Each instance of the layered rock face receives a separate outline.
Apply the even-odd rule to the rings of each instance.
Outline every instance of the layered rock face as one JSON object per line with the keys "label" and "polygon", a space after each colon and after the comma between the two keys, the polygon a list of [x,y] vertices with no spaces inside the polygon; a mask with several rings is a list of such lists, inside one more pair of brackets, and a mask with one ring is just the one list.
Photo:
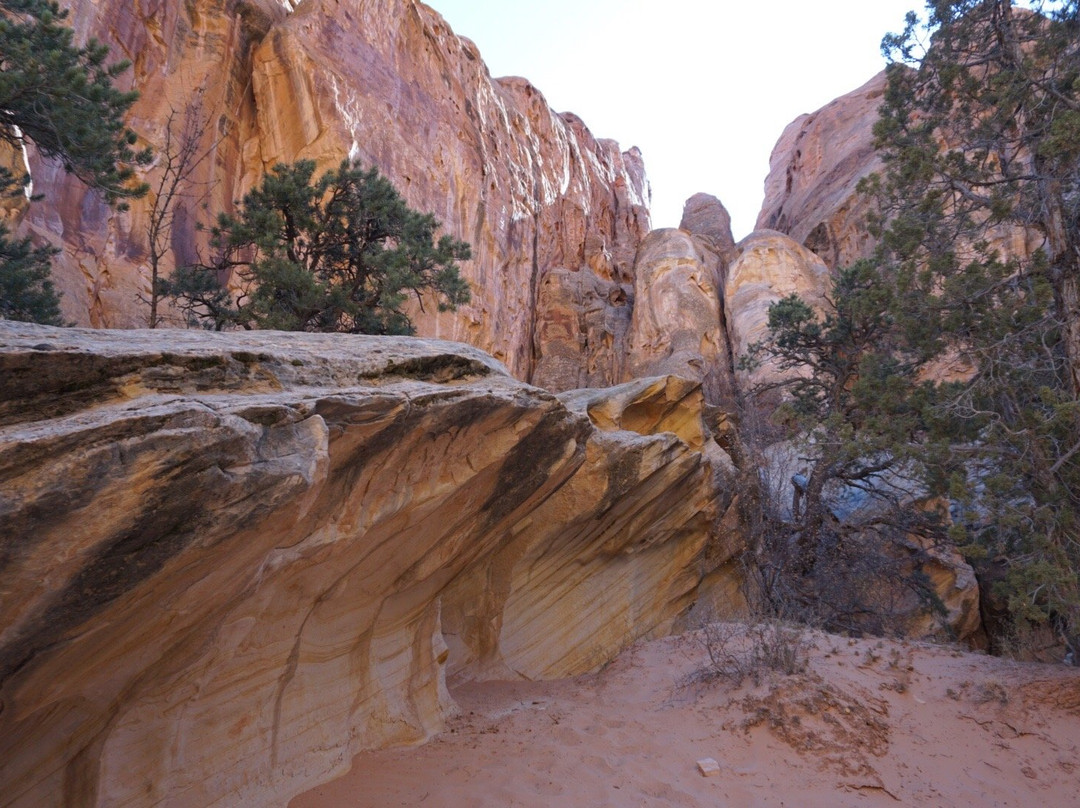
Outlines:
{"label": "layered rock face", "polygon": [[[649,229],[647,185],[640,153],[594,137],[577,116],[555,114],[538,91],[524,79],[492,79],[473,43],[456,36],[437,13],[415,0],[308,0],[292,13],[272,0],[163,0],[135,5],[111,0],[81,0],[71,14],[80,36],[94,36],[134,63],[129,79],[142,93],[130,123],[140,135],[160,147],[169,110],[203,116],[207,127],[199,142],[210,154],[191,185],[193,196],[207,189],[210,210],[226,210],[274,164],[312,157],[326,168],[350,156],[385,173],[414,208],[434,213],[450,233],[471,243],[475,259],[462,265],[475,299],[456,313],[439,313],[433,305],[413,312],[419,334],[468,342],[494,354],[520,379],[539,378],[549,387],[563,389],[618,380],[624,313],[637,246]],[[32,206],[27,227],[64,247],[64,256],[54,273],[65,296],[65,313],[82,324],[119,327],[145,325],[147,282],[145,235],[147,200],[134,204],[131,213],[116,217],[56,166],[35,165],[34,180],[49,200]],[[201,212],[188,201],[173,236],[175,260],[191,261],[202,238],[193,228]],[[559,330],[568,316],[577,321],[568,354],[550,332]],[[161,168],[147,175],[153,185]]]}
{"label": "layered rock face", "polygon": [[671,374],[701,382],[710,402],[730,402],[733,397],[729,342],[724,330],[723,297],[725,266],[711,239],[691,234],[681,229],[664,229],[651,232],[639,250],[635,267],[635,302],[631,321],[628,378]]}
{"label": "layered rock face", "polygon": [[564,402],[512,379],[499,363],[477,350],[439,341],[273,333],[217,335],[199,332],[102,332],[0,323],[0,804],[6,806],[270,806],[347,768],[352,754],[364,748],[423,740],[453,707],[444,685],[446,668],[463,677],[569,675],[594,669],[636,638],[664,631],[694,600],[699,582],[733,553],[716,525],[728,502],[727,461],[701,422],[702,390],[684,381],[660,379]]}
{"label": "layered rock face", "polygon": [[[179,142],[190,122],[201,159],[177,205],[165,269],[171,271],[174,262],[192,262],[206,239],[195,227],[204,218],[203,203],[211,210],[229,210],[246,189],[242,182],[253,156],[244,152],[252,138],[256,112],[249,65],[253,48],[287,13],[278,0],[201,0],[185,3],[168,0],[134,3],[124,0],[74,0],[63,5],[71,10],[69,21],[81,43],[93,37],[108,45],[113,56],[131,61],[133,66],[117,82],[125,89],[135,87],[141,93],[128,122],[144,143],[153,144],[160,152],[145,177],[155,187],[161,175],[162,148],[171,115],[174,136]],[[64,317],[83,325],[118,328],[143,327],[149,322],[149,276],[146,228],[153,195],[132,202],[130,211],[118,214],[55,163],[40,161],[31,146],[31,166],[35,192],[44,197],[29,206],[20,230],[62,248],[54,260],[52,278],[62,295]]]}
{"label": "layered rock face", "polygon": [[[465,271],[478,299],[456,316],[417,313],[418,332],[469,342],[492,352],[520,378],[532,378],[537,331],[545,319],[537,304],[544,276],[551,270],[589,271],[603,282],[627,282],[638,242],[648,230],[647,195],[639,153],[622,154],[614,141],[596,141],[579,118],[554,114],[538,90],[523,79],[492,80],[473,43],[457,38],[441,18],[425,6],[405,0],[371,0],[352,10],[327,1],[307,4],[272,31],[255,56],[253,75],[259,115],[260,150],[266,166],[292,155],[331,162],[348,152],[380,167],[415,207],[432,212],[473,246],[475,257]],[[579,379],[548,374],[545,383],[556,389],[578,386]],[[321,125],[297,128],[296,121],[315,120]],[[590,352],[581,351],[583,367]],[[598,333],[589,342],[601,343]]]}
{"label": "layered rock face", "polygon": [[[787,296],[797,294],[811,306],[822,309],[829,282],[829,270],[818,256],[782,233],[765,230],[752,233],[736,246],[734,259],[728,269],[724,300],[731,348],[736,361],[747,354],[752,344],[762,340],[768,333],[768,306]],[[737,382],[744,391],[748,391],[758,384],[776,380],[779,371],[767,362],[751,371],[741,370],[736,372]]]}
{"label": "layered rock face", "polygon": [[820,256],[831,267],[842,266],[866,254],[870,242],[864,221],[868,208],[855,192],[860,179],[882,167],[873,147],[873,129],[886,86],[886,77],[883,71],[858,89],[839,98],[814,113],[802,115],[788,125],[772,152],[769,173],[765,183],[765,199],[755,227],[782,232]]}

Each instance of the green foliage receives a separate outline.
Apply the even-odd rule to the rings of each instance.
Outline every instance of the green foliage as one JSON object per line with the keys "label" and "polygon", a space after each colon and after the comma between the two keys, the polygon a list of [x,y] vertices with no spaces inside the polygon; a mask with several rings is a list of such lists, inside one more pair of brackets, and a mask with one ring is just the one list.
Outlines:
{"label": "green foliage", "polygon": [[[123,207],[123,200],[143,194],[147,188],[135,181],[133,164],[148,161],[150,152],[135,150],[135,135],[125,128],[122,118],[138,95],[116,89],[113,82],[129,67],[126,61],[107,65],[107,48],[93,41],[81,48],[74,44],[72,31],[63,24],[69,13],[50,0],[0,0],[0,140],[19,150],[30,140],[42,155],[59,160],[66,169],[103,194],[108,203]],[[28,239],[12,241],[6,228],[0,228],[0,317],[60,325],[59,298],[48,278],[50,257],[56,252],[48,247],[33,248]],[[27,179],[3,170],[0,174],[0,195],[21,193]]]}
{"label": "green foliage", "polygon": [[[760,385],[751,392],[757,399],[782,390],[782,403],[773,419],[783,422],[789,439],[797,443],[801,462],[807,470],[788,524],[800,550],[796,571],[837,574],[842,557],[847,568],[860,567],[860,574],[907,578],[904,585],[919,589],[919,582],[897,565],[850,557],[858,535],[866,536],[869,522],[880,543],[904,543],[911,533],[942,541],[945,532],[938,511],[914,507],[914,501],[942,494],[948,480],[949,453],[943,452],[933,408],[941,389],[918,378],[931,357],[905,336],[900,324],[904,317],[896,286],[882,281],[876,262],[866,260],[835,272],[825,312],[819,313],[794,294],[769,307],[767,339],[753,346],[743,366],[767,360],[777,379]],[[862,499],[862,508],[869,516],[844,524],[833,511],[838,487]]]}
{"label": "green foliage", "polygon": [[[470,258],[469,245],[445,235],[435,240],[438,223],[431,215],[411,211],[389,181],[373,168],[366,170],[346,162],[314,180],[315,163],[304,160],[292,165],[277,165],[258,188],[246,195],[236,216],[222,214],[211,231],[211,245],[218,252],[215,262],[179,269],[166,289],[190,317],[216,329],[233,326],[287,330],[387,334],[412,334],[412,325],[403,308],[410,294],[433,293],[441,310],[451,309],[470,300],[469,286],[460,276],[456,262]],[[225,290],[222,281],[231,273],[241,292],[235,299]]]}
{"label": "green foliage", "polygon": [[0,319],[34,322],[51,325],[64,325],[59,308],[59,298],[49,281],[50,259],[56,251],[49,247],[33,247],[29,239],[12,240],[6,227],[0,222]]}
{"label": "green foliage", "polygon": [[960,546],[976,567],[994,570],[999,583],[993,589],[1015,621],[1054,622],[1066,636],[1080,633],[1080,211],[1080,14],[1077,1],[1036,4],[1035,11],[1014,8],[1008,0],[928,1],[925,23],[912,12],[902,33],[885,37],[882,49],[893,59],[875,136],[885,169],[859,186],[878,205],[868,224],[879,245],[871,259],[839,272],[831,293],[832,310],[819,317],[799,299],[782,300],[770,310],[769,336],[757,350],[790,375],[782,382],[795,433],[809,435],[807,503],[795,524],[805,555],[828,543],[830,528],[814,501],[831,480],[849,481],[877,465],[918,479],[921,495],[948,498],[955,523],[930,527],[930,534]]}
{"label": "green foliage", "polygon": [[90,187],[100,190],[111,204],[146,192],[145,186],[135,182],[133,164],[148,161],[150,152],[135,150],[136,136],[125,127],[123,117],[137,97],[137,93],[118,90],[113,84],[130,65],[125,61],[107,65],[108,48],[92,40],[84,47],[75,46],[72,30],[63,24],[69,13],[52,0],[0,0],[0,138],[19,149],[24,138],[32,142],[41,154],[58,160]]}
{"label": "green foliage", "polygon": [[927,3],[927,24],[910,14],[905,32],[885,38],[882,49],[892,57],[887,92],[875,132],[886,170],[862,187],[880,202],[881,272],[920,302],[899,319],[907,335],[931,352],[963,359],[965,379],[937,403],[937,416],[951,429],[950,453],[964,461],[964,485],[953,485],[953,500],[961,506],[965,551],[976,564],[989,559],[1008,570],[998,589],[1016,620],[1040,621],[1053,617],[1073,633],[1080,629],[1080,525],[1080,405],[1076,396],[1080,385],[1080,14],[1077,2],[1035,3],[1031,12],[1004,0]]}

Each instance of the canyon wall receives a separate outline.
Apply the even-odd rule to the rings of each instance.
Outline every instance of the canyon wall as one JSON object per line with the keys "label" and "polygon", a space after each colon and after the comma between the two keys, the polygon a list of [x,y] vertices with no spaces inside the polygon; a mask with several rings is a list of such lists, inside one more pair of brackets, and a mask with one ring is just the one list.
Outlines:
{"label": "canyon wall", "polygon": [[[190,123],[201,160],[176,208],[166,270],[175,262],[195,261],[206,240],[196,225],[209,223],[207,210],[230,210],[245,189],[242,182],[252,158],[244,150],[253,137],[256,114],[249,67],[255,46],[286,14],[282,4],[273,0],[201,0],[184,4],[173,0],[71,0],[69,21],[80,43],[95,38],[109,46],[111,56],[133,63],[117,82],[123,89],[138,88],[140,97],[130,113],[129,124],[144,144],[152,144],[159,152],[144,176],[153,185],[161,178],[162,149],[171,120],[174,136],[182,140]],[[106,206],[97,193],[90,191],[55,162],[42,162],[30,147],[34,191],[43,197],[29,205],[20,230],[62,249],[53,264],[52,279],[62,295],[63,316],[80,325],[127,328],[146,326],[149,316],[149,275],[146,227],[153,196],[133,201],[129,211],[119,213]]]}
{"label": "canyon wall", "polygon": [[772,152],[769,173],[765,182],[765,199],[755,227],[782,232],[818,255],[831,267],[841,266],[865,255],[870,247],[870,237],[865,228],[866,203],[855,194],[858,181],[882,167],[873,146],[873,128],[884,93],[886,78],[884,71],[857,89],[835,100],[816,112],[799,116],[784,131]]}
{"label": "canyon wall", "polygon": [[[227,210],[276,163],[308,157],[329,168],[348,156],[380,168],[414,207],[434,213],[475,255],[462,266],[474,299],[454,314],[419,305],[412,312],[422,340],[299,334],[64,330],[0,323],[0,807],[273,805],[344,770],[358,750],[427,739],[454,708],[446,680],[569,676],[596,669],[633,641],[739,608],[745,532],[732,498],[736,468],[723,448],[737,445],[735,406],[756,383],[774,380],[776,369],[736,370],[738,359],[766,333],[768,305],[793,291],[822,306],[831,268],[866,251],[855,185],[878,164],[869,143],[883,77],[790,125],[775,149],[758,230],[736,245],[724,205],[704,193],[688,199],[680,227],[649,232],[648,190],[641,153],[598,138],[573,114],[556,114],[526,79],[492,79],[475,46],[416,0],[306,0],[296,10],[271,0],[75,0],[72,17],[80,40],[96,37],[134,65],[125,80],[142,90],[130,124],[146,143],[193,130],[201,160],[178,210],[167,267],[205,253],[205,210]],[[148,198],[117,214],[58,168],[33,157],[34,187],[46,200],[9,209],[22,229],[63,249],[54,272],[68,317],[86,326],[135,328],[146,323]],[[963,631],[974,630],[977,589],[963,562],[944,559],[934,581]]]}
{"label": "canyon wall", "polygon": [[[292,14],[272,0],[158,0],[134,4],[112,0],[82,0],[73,4],[72,20],[81,40],[94,36],[134,64],[123,80],[143,93],[129,117],[131,128],[160,151],[171,113],[176,134],[188,118],[198,122],[199,151],[206,154],[181,205],[167,263],[192,261],[207,245],[195,226],[212,210],[227,210],[275,164],[309,157],[330,168],[349,156],[382,170],[414,208],[435,214],[450,233],[472,244],[474,258],[462,265],[474,299],[455,313],[440,313],[433,304],[412,311],[419,334],[467,342],[494,354],[518,377],[558,389],[618,381],[636,247],[649,229],[648,188],[640,152],[594,137],[579,117],[553,112],[537,89],[522,78],[492,79],[474,44],[455,35],[437,12],[414,0],[307,0]],[[129,212],[116,215],[60,168],[34,159],[34,186],[46,199],[32,205],[23,228],[63,248],[53,273],[64,296],[64,314],[81,325],[133,328],[147,323],[149,287],[145,230],[151,198],[136,201]],[[564,328],[572,332],[573,352],[564,352],[554,334]],[[160,178],[160,164],[145,175],[152,185]]]}
{"label": "canyon wall", "polygon": [[274,805],[345,770],[360,749],[425,740],[454,706],[445,688],[446,673],[465,678],[567,676],[593,670],[638,638],[663,633],[696,601],[699,584],[742,547],[719,526],[731,499],[731,462],[709,435],[700,384],[664,377],[560,399],[511,378],[500,363],[467,345],[414,339],[276,333],[214,334],[197,331],[93,331],[0,322],[0,761],[0,805],[5,807]]}

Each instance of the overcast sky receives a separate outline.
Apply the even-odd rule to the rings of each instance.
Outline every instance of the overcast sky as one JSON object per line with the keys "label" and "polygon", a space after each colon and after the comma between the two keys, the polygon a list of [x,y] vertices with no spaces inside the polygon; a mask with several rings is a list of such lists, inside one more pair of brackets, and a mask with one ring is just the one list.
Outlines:
{"label": "overcast sky", "polygon": [[884,33],[901,30],[906,10],[923,8],[921,0],[775,0],[755,3],[709,0],[425,0],[448,20],[455,32],[476,42],[493,76],[520,75],[532,81],[557,111],[575,111],[596,136],[616,139],[624,149],[636,145],[642,150],[653,193],[653,227],[678,226],[684,201],[699,190],[718,196],[730,211],[737,240],[751,231],[761,204],[769,154],[786,125],[803,112],[811,112],[860,85],[885,66],[878,47]]}

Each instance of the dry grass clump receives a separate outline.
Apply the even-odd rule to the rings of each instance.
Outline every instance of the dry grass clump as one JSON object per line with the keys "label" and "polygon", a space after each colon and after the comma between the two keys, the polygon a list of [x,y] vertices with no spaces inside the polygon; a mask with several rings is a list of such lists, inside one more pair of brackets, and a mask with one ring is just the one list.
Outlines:
{"label": "dry grass clump", "polygon": [[790,624],[777,619],[766,618],[745,622],[718,622],[705,624],[696,635],[707,657],[707,663],[690,675],[688,683],[705,683],[718,680],[728,681],[738,686],[748,678],[757,686],[770,673],[789,675],[805,672],[809,661],[810,642],[803,627]]}

